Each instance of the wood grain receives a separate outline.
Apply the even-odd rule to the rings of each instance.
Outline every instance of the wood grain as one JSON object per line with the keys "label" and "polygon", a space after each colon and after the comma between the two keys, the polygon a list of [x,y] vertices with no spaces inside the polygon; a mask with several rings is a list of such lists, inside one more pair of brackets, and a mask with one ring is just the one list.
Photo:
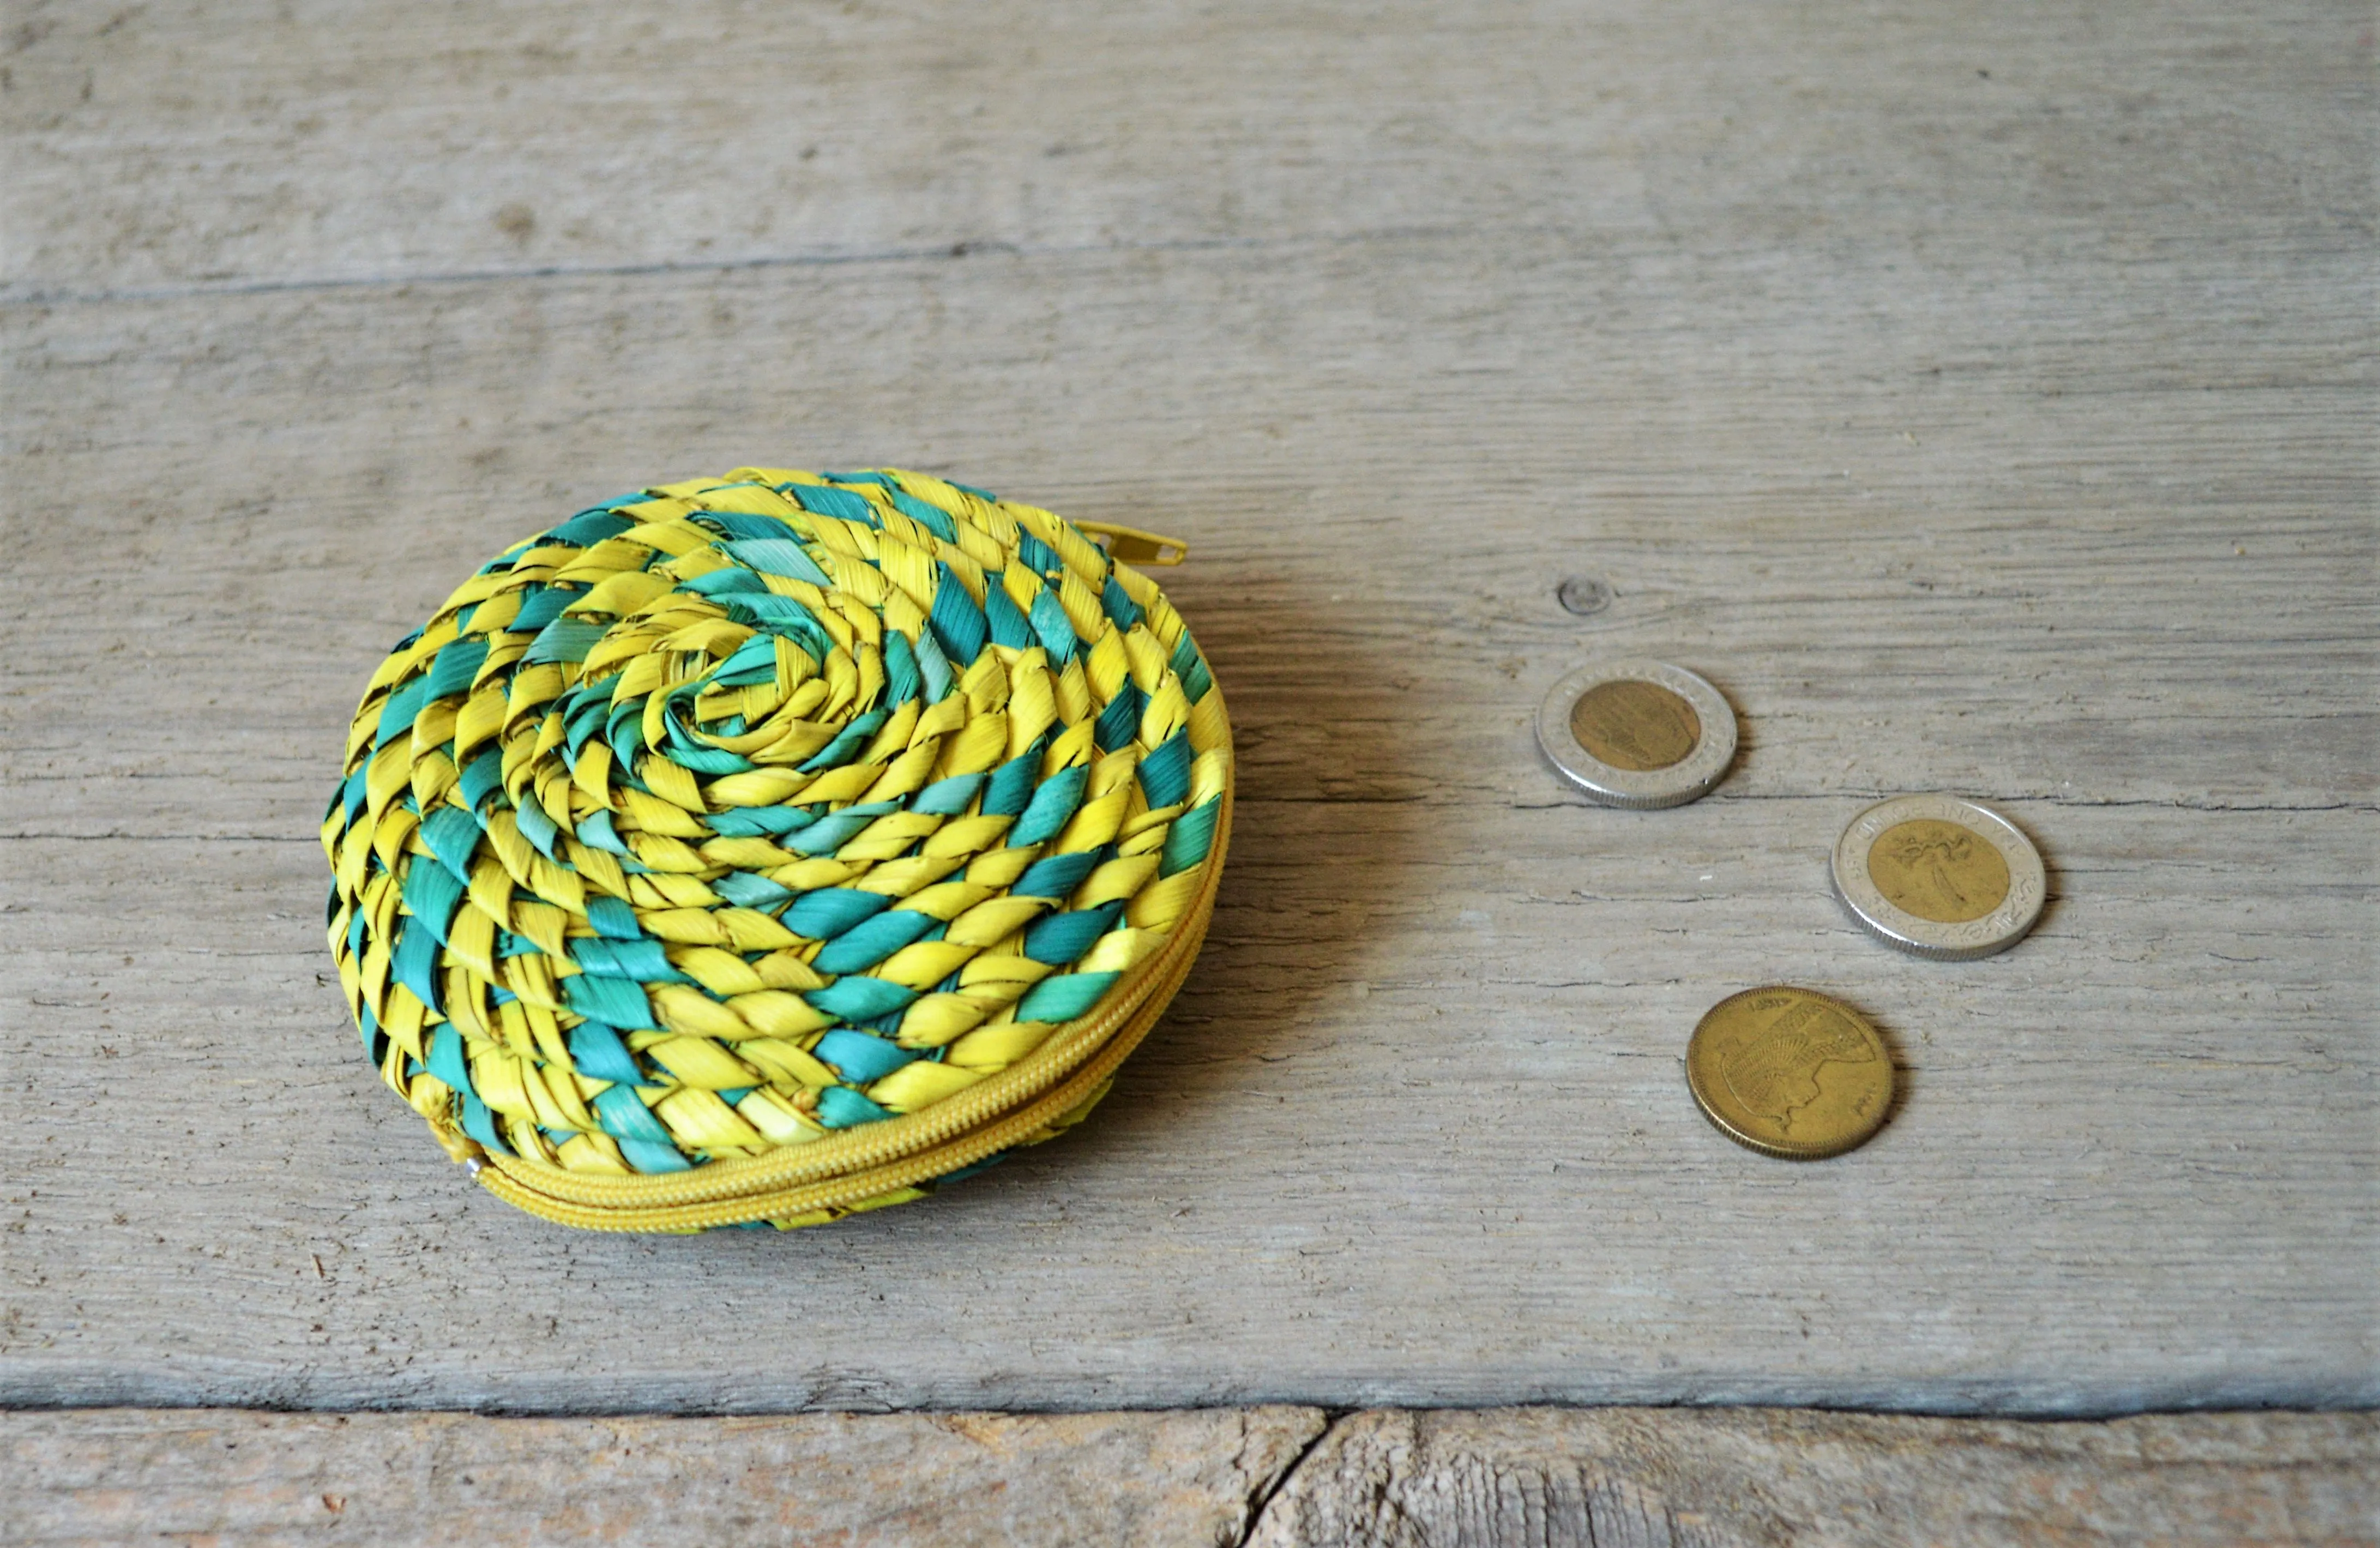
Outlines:
{"label": "wood grain", "polygon": [[2283,1545],[2373,1543],[2380,1496],[2373,1481],[2380,1447],[2372,1416],[2238,1414],[2142,1417],[2090,1425],[1926,1420],[1794,1411],[1509,1409],[1454,1413],[1362,1412],[1340,1420],[1290,1476],[1248,1539],[1250,1548],[1768,1548],[1821,1543],[1848,1548],[2000,1548],[2035,1544]]}
{"label": "wood grain", "polygon": [[1496,1409],[1461,1412],[1359,1411],[1329,1424],[1312,1408],[1160,1414],[805,1416],[734,1419],[497,1419],[448,1413],[318,1415],[230,1410],[101,1409],[0,1412],[0,1533],[27,1547],[171,1539],[222,1544],[613,1542],[670,1546],[758,1541],[803,1545],[886,1542],[1350,1548],[1777,1548],[1795,1544],[2007,1548],[2016,1544],[2346,1545],[2374,1542],[2376,1428],[2371,1414],[2199,1414],[2066,1424],[1862,1416],[1788,1409]]}
{"label": "wood grain", "polygon": [[478,274],[844,262],[900,255],[1329,243],[1424,229],[1493,246],[1523,231],[1689,248],[1861,247],[1884,235],[1953,249],[1976,243],[2051,262],[2078,241],[2167,259],[2246,238],[2337,249],[2370,209],[2371,17],[2358,5],[2301,0],[2248,8],[2172,0],[2115,15],[2057,0],[1999,6],[1986,20],[1936,3],[1850,7],[1690,1],[1651,11],[1616,0],[1535,0],[1455,14],[1416,0],[956,6],[917,0],[790,7],[722,0],[593,8],[551,0],[447,7],[334,0],[39,0],[6,36],[7,282],[24,293],[70,295],[382,282]]}
{"label": "wood grain", "polygon": [[[0,1134],[0,1400],[740,1412],[808,1407],[1758,1401],[2042,1414],[2185,1405],[2379,1402],[2375,743],[2369,17],[2169,4],[2112,22],[2084,8],[1541,7],[1458,23],[1418,9],[1155,12],[1067,30],[1009,8],[419,10],[29,12],[9,46],[6,346],[10,599],[0,629],[0,1071],[18,1115]],[[378,655],[488,552],[594,497],[750,460],[929,467],[1058,508],[1189,537],[1171,586],[1230,693],[1244,758],[1240,825],[1208,957],[1093,1127],[931,1202],[784,1239],[608,1240],[547,1229],[478,1196],[364,1069],[325,975],[314,829],[347,713]],[[1731,1150],[1693,1111],[1676,1061],[1703,1007],[1780,978],[1847,996],[1894,1038],[1909,1096],[1874,1145],[1806,1169]],[[1864,799],[1939,787],[1997,802],[2043,846],[2057,896],[2037,935],[2004,958],[1943,967],[1884,953],[1826,895],[1827,849]],[[1536,696],[1583,659],[1648,652],[1704,671],[1742,713],[1745,751],[1717,796],[1671,813],[1603,813],[1570,801],[1528,741]],[[1603,579],[1614,603],[1575,617],[1552,594],[1565,574]]]}
{"label": "wood grain", "polygon": [[28,1548],[166,1540],[224,1545],[614,1542],[658,1548],[742,1542],[818,1545],[905,1542],[963,1545],[1121,1543],[1226,1545],[1243,1542],[1256,1507],[1325,1424],[1318,1410],[1262,1408],[1168,1414],[816,1416],[757,1419],[486,1419],[455,1414],[318,1416],[215,1410],[108,1410],[0,1413],[0,1537]]}

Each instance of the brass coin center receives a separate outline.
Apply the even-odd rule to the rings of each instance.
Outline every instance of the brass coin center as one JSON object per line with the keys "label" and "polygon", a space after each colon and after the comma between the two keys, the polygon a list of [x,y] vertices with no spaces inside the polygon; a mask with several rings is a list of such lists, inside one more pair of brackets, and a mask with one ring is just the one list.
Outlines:
{"label": "brass coin center", "polygon": [[1967,827],[1939,819],[1920,819],[1900,823],[1879,835],[1869,848],[1868,875],[1888,901],[1909,914],[1937,923],[1964,923],[1991,914],[2009,897],[2010,872],[1997,847]]}
{"label": "brass coin center", "polygon": [[1819,1159],[1855,1148],[1881,1127],[1890,1104],[1895,1079],[1888,1051],[1876,1030],[1852,1006],[1811,991],[1779,985],[1734,995],[1708,1012],[1694,1032],[1686,1055],[1689,1084],[1700,1106],[1724,1133],[1751,1148],[1791,1159]]}
{"label": "brass coin center", "polygon": [[1701,739],[1701,721],[1690,701],[1658,684],[1628,677],[1603,681],[1578,698],[1569,721],[1574,738],[1592,757],[1610,767],[1632,772],[1646,772],[1671,767],[1692,754]]}

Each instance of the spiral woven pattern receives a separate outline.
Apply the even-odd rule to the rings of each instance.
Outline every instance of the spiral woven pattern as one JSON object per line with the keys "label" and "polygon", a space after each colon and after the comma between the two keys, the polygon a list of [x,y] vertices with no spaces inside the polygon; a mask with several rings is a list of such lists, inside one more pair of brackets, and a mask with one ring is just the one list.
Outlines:
{"label": "spiral woven pattern", "polygon": [[[1057,1030],[1150,989],[1135,968],[1203,924],[1227,819],[1232,750],[1221,699],[1187,629],[1155,583],[1050,513],[916,472],[748,469],[624,495],[514,546],[472,576],[373,673],[322,832],[334,872],[328,937],[370,1057],[453,1155],[520,1176],[647,1179],[649,1193],[692,1197],[686,1176],[934,1109],[1031,1058]],[[775,1219],[795,1225],[916,1195],[927,1181]]]}

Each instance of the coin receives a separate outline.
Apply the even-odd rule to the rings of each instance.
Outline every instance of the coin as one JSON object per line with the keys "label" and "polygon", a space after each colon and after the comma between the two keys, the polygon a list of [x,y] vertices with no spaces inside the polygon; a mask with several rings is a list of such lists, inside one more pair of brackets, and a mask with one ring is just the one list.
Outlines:
{"label": "coin", "polygon": [[1591,798],[1602,804],[1638,809],[1675,806],[1705,795],[1723,776],[1736,750],[1738,727],[1732,711],[1711,683],[1682,668],[1649,660],[1630,660],[1584,667],[1559,681],[1541,705],[1536,724],[1539,744],[1554,766]]}
{"label": "coin", "polygon": [[1832,870],[1836,893],[1858,921],[1888,945],[1912,954],[1943,960],[1973,959],[2005,950],[2025,935],[2038,920],[2046,896],[2046,871],[2034,845],[2007,819],[1976,803],[1943,795],[1896,797],[1862,811],[1846,829],[1833,852]]}
{"label": "coin", "polygon": [[1881,1127],[1891,1106],[1895,1078],[1888,1052],[1877,1030],[1854,1007],[1815,991],[1777,984],[1746,991],[1723,1000],[1702,1018],[1687,1047],[1686,1068],[1690,1090],[1705,1115],[1729,1138],[1761,1153],[1794,1160],[1821,1160],[1859,1147]]}

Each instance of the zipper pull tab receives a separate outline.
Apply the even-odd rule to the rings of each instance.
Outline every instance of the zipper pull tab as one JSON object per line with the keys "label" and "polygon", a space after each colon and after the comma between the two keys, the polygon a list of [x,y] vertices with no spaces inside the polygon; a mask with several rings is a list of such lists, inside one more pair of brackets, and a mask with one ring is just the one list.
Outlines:
{"label": "zipper pull tab", "polygon": [[1102,540],[1101,544],[1111,559],[1140,566],[1172,567],[1180,564],[1187,557],[1187,545],[1183,540],[1159,535],[1118,524],[1077,519],[1073,524],[1094,540]]}

